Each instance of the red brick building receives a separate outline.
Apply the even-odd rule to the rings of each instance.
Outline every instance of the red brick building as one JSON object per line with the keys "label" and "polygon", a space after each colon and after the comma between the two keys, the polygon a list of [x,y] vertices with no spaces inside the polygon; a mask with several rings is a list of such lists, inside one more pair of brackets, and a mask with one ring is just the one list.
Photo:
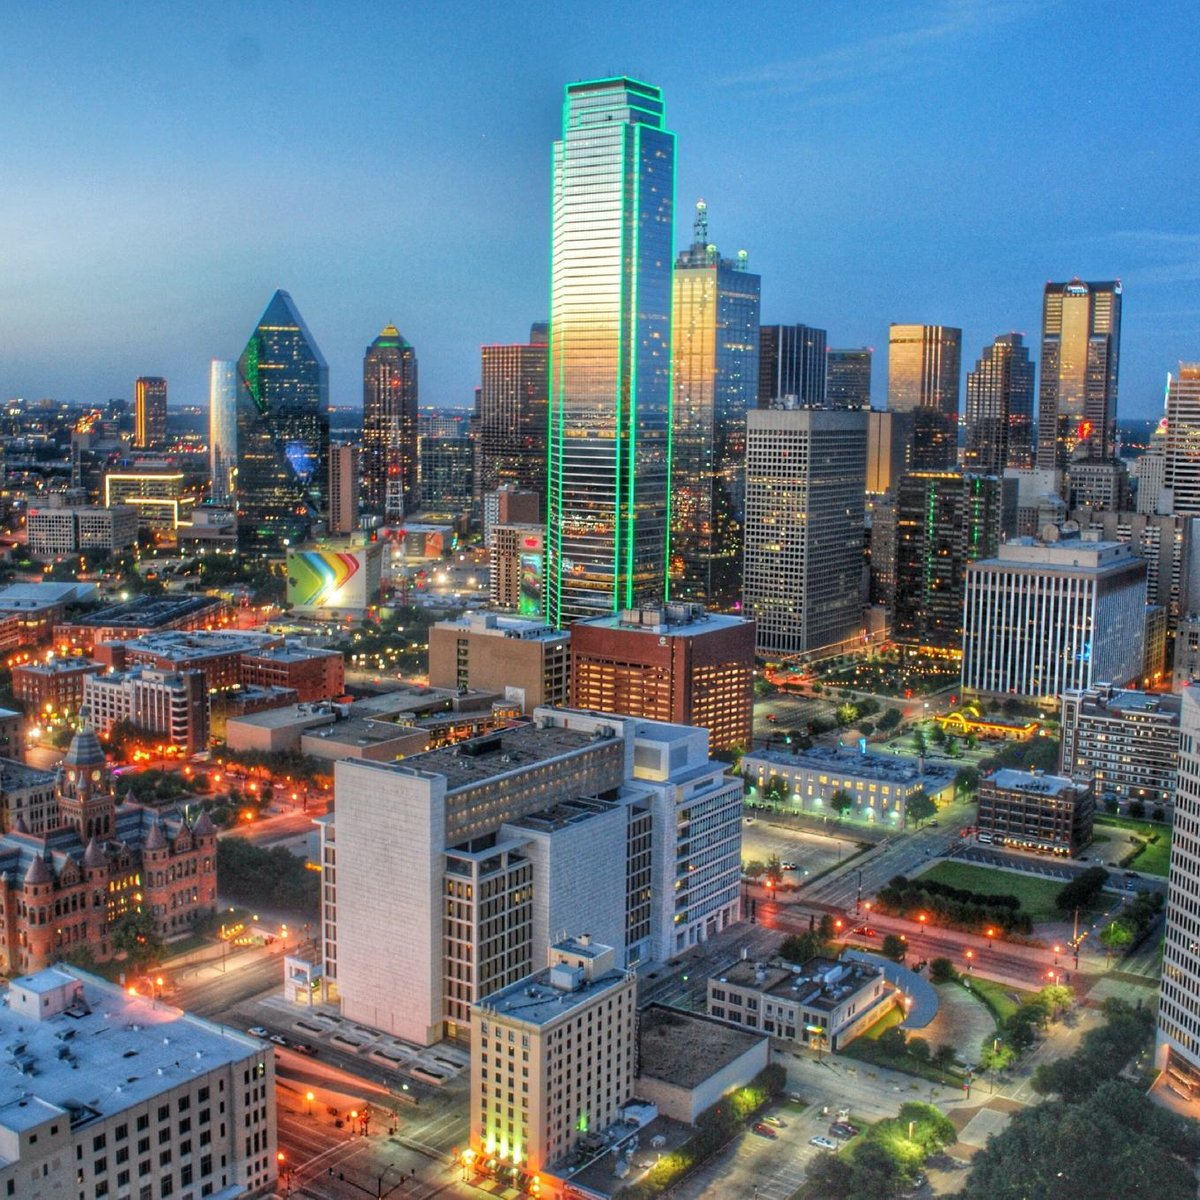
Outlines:
{"label": "red brick building", "polygon": [[341,653],[331,650],[293,646],[284,646],[242,655],[241,682],[247,686],[292,688],[296,690],[301,702],[330,699],[342,694],[344,690],[344,659]]}
{"label": "red brick building", "polygon": [[708,729],[713,750],[750,746],[755,631],[753,622],[725,614],[709,614],[700,605],[671,603],[578,622],[571,626],[571,707],[642,717]]}
{"label": "red brick building", "polygon": [[101,673],[104,669],[101,663],[85,658],[55,658],[48,662],[20,664],[12,667],[13,695],[27,706],[26,711],[33,715],[49,711],[77,713],[82,703],[84,681],[88,676]]}

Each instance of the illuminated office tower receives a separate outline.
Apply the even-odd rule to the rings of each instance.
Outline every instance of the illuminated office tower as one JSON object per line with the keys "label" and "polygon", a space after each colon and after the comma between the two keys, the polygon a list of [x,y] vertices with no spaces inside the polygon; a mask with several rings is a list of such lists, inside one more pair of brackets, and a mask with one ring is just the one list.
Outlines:
{"label": "illuminated office tower", "polygon": [[871,402],[871,378],[873,351],[870,347],[853,349],[829,349],[827,357],[827,379],[826,390],[828,406],[834,409],[869,409]]}
{"label": "illuminated office tower", "polygon": [[964,463],[965,469],[985,474],[1001,475],[1006,468],[1029,469],[1033,464],[1033,424],[1034,368],[1020,333],[1001,334],[983,351],[974,368],[967,376],[965,413],[967,430]]}
{"label": "illuminated office tower", "polygon": [[135,384],[135,446],[140,449],[162,449],[166,444],[167,406],[167,380],[160,377],[139,377]]}
{"label": "illuminated office tower", "polygon": [[891,324],[889,338],[888,410],[913,414],[912,448],[910,462],[912,470],[938,470],[955,467],[957,460],[957,425],[961,369],[961,329],[931,325]]}
{"label": "illuminated office tower", "polygon": [[567,85],[561,138],[554,143],[553,165],[546,620],[552,626],[633,606],[642,599],[665,597],[669,537],[672,382],[672,244],[675,138],[665,127],[661,89],[624,77]]}
{"label": "illuminated office tower", "polygon": [[309,537],[325,516],[329,433],[328,367],[289,294],[280,289],[273,296],[237,363],[237,490],[239,538],[243,547],[273,550]]}
{"label": "illuminated office tower", "polygon": [[762,326],[760,332],[758,403],[760,408],[825,407],[827,394],[827,335],[825,330],[799,324]]}
{"label": "illuminated office tower", "polygon": [[1168,377],[1166,408],[1165,485],[1175,514],[1200,515],[1200,363],[1181,363],[1177,375]]}
{"label": "illuminated office tower", "polygon": [[1067,283],[1047,283],[1044,293],[1038,420],[1037,468],[1064,469],[1073,457],[1107,460],[1114,456],[1122,292],[1120,281],[1084,282],[1076,278]]}
{"label": "illuminated office tower", "polygon": [[330,446],[329,459],[329,533],[337,535],[353,534],[359,527],[360,499],[360,448],[352,443],[339,443]]}
{"label": "illuminated office tower", "polygon": [[366,350],[363,365],[363,508],[389,522],[398,521],[419,507],[418,436],[418,368],[414,349],[392,324],[388,324]]}
{"label": "illuminated office tower", "polygon": [[697,205],[693,244],[677,256],[674,277],[674,375],[672,523],[672,595],[679,599],[702,601],[720,609],[734,606],[741,588],[741,503],[746,409],[752,406],[758,382],[760,276],[748,272],[746,251],[740,251],[736,259],[723,259],[708,241],[707,208],[702,200]]}
{"label": "illuminated office tower", "polygon": [[479,395],[479,492],[486,495],[506,484],[544,496],[546,489],[546,455],[548,368],[548,348],[544,339],[535,343],[533,329],[529,344],[484,345],[481,351],[481,387]]}
{"label": "illuminated office tower", "polygon": [[236,362],[214,359],[210,363],[209,432],[209,445],[212,501],[221,504],[228,503],[233,495],[237,454]]}

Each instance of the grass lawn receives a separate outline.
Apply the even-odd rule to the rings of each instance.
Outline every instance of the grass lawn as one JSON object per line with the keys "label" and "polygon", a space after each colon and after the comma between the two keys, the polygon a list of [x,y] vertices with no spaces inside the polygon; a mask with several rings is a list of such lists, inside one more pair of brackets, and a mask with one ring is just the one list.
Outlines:
{"label": "grass lawn", "polygon": [[970,989],[992,1013],[1000,1023],[1017,1010],[1020,1004],[1032,999],[1035,993],[1021,990],[990,980],[972,976],[970,980]]}
{"label": "grass lawn", "polygon": [[976,865],[946,861],[938,863],[932,870],[921,874],[920,879],[933,881],[983,894],[996,895],[1015,895],[1020,901],[1022,909],[1036,922],[1061,918],[1062,914],[1055,906],[1055,899],[1065,883]]}
{"label": "grass lawn", "polygon": [[1147,843],[1130,865],[1133,870],[1165,878],[1168,874],[1172,831],[1168,825],[1118,816],[1102,815],[1095,818],[1096,826],[1105,825],[1125,830],[1145,839],[1157,835],[1156,841]]}
{"label": "grass lawn", "polygon": [[899,1071],[931,1081],[957,1087],[963,1081],[960,1073],[941,1070],[929,1063],[923,1062],[905,1053],[891,1054],[880,1046],[878,1039],[887,1029],[897,1026],[904,1018],[898,1007],[894,1007],[873,1025],[838,1051],[839,1055],[870,1064]]}

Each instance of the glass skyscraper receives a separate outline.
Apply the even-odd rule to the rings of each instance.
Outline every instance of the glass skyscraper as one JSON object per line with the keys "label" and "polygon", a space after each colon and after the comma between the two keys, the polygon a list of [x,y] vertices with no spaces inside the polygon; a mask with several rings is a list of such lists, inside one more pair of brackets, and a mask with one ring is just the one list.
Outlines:
{"label": "glass skyscraper", "polygon": [[744,489],[745,415],[755,399],[758,380],[760,277],[748,271],[745,250],[732,260],[720,258],[716,246],[708,243],[707,206],[698,202],[693,244],[678,255],[674,275],[674,377],[671,592],[676,598],[700,601],[718,608],[733,608],[741,593],[741,520]]}
{"label": "glass skyscraper", "polygon": [[210,363],[209,434],[211,497],[215,503],[228,503],[232,497],[237,460],[237,413],[236,362],[214,359]]}
{"label": "glass skyscraper", "polygon": [[393,324],[388,324],[365,351],[363,366],[363,508],[392,522],[398,521],[419,507],[418,456],[418,367],[414,349]]}
{"label": "glass skyscraper", "polygon": [[799,324],[762,326],[760,333],[758,404],[759,408],[824,408],[827,404],[827,334],[825,330]]}
{"label": "glass skyscraper", "polygon": [[484,345],[481,352],[481,384],[479,404],[480,468],[479,492],[490,493],[506,483],[544,497],[546,489],[546,463],[548,348],[545,341],[535,342],[532,329],[530,344]]}
{"label": "glass skyscraper", "polygon": [[237,363],[237,486],[239,540],[244,547],[271,550],[306,539],[325,517],[328,470],[329,422],[328,367],[288,292],[275,292]]}
{"label": "glass skyscraper", "polygon": [[913,425],[910,466],[914,470],[938,470],[955,467],[957,460],[957,425],[961,376],[961,329],[927,325],[891,324],[889,335],[888,409],[893,412],[913,414]]}
{"label": "glass skyscraper", "polygon": [[160,377],[139,377],[135,383],[135,432],[134,445],[140,449],[163,449],[167,438],[167,379]]}
{"label": "glass skyscraper", "polygon": [[672,375],[672,268],[675,138],[664,126],[664,104],[659,89],[624,77],[567,85],[561,139],[554,143],[553,164],[546,620],[554,626],[666,596],[670,511]]}
{"label": "glass skyscraper", "polygon": [[1027,469],[1033,466],[1033,421],[1034,367],[1020,333],[998,335],[984,351],[967,377],[965,414],[967,430],[964,464],[968,470],[988,474],[1002,475],[1006,467]]}

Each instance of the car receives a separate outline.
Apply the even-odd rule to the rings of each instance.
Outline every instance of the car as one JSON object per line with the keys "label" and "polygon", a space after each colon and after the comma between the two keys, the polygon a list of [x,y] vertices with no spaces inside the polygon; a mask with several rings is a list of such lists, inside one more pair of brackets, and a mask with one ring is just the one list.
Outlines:
{"label": "car", "polygon": [[778,1136],[775,1130],[769,1125],[762,1122],[754,1123],[753,1131],[760,1136],[773,1139]]}
{"label": "car", "polygon": [[878,936],[876,931],[871,927],[863,925],[855,927],[850,931],[854,935],[870,938]]}
{"label": "car", "polygon": [[253,1026],[246,1031],[251,1035],[256,1037],[265,1039],[269,1037],[268,1031],[264,1028],[260,1026]]}
{"label": "car", "polygon": [[782,870],[787,871],[795,871],[799,869],[796,863],[791,861],[783,861],[781,864]]}
{"label": "car", "polygon": [[745,824],[749,825],[755,823],[755,818],[750,816],[745,816]]}
{"label": "car", "polygon": [[768,722],[773,723],[777,722],[778,719],[776,714],[772,713],[768,713],[766,718]]}
{"label": "car", "polygon": [[282,1035],[278,1034],[270,1034],[268,1040],[280,1046],[285,1047],[289,1045],[288,1039]]}
{"label": "car", "polygon": [[791,1103],[798,1104],[804,1104],[805,1102],[804,1097],[799,1093],[793,1092],[788,1094],[787,1098]]}
{"label": "car", "polygon": [[928,827],[939,827],[940,822],[936,819],[930,819],[927,823]]}
{"label": "car", "polygon": [[836,1151],[838,1148],[836,1143],[829,1138],[821,1135],[816,1135],[809,1139],[810,1143],[818,1148],[830,1151]]}
{"label": "car", "polygon": [[778,1128],[785,1128],[787,1123],[777,1116],[771,1115],[764,1118],[765,1123]]}
{"label": "car", "polygon": [[1139,874],[1135,871],[1129,870],[1124,871],[1124,877],[1128,879],[1136,879],[1140,878]]}
{"label": "car", "polygon": [[308,1043],[302,1042],[293,1043],[292,1049],[297,1052],[307,1056],[313,1057],[317,1056],[318,1052],[317,1048]]}
{"label": "car", "polygon": [[830,1127],[830,1132],[836,1137],[846,1140],[858,1135],[860,1128],[847,1121],[836,1121]]}

